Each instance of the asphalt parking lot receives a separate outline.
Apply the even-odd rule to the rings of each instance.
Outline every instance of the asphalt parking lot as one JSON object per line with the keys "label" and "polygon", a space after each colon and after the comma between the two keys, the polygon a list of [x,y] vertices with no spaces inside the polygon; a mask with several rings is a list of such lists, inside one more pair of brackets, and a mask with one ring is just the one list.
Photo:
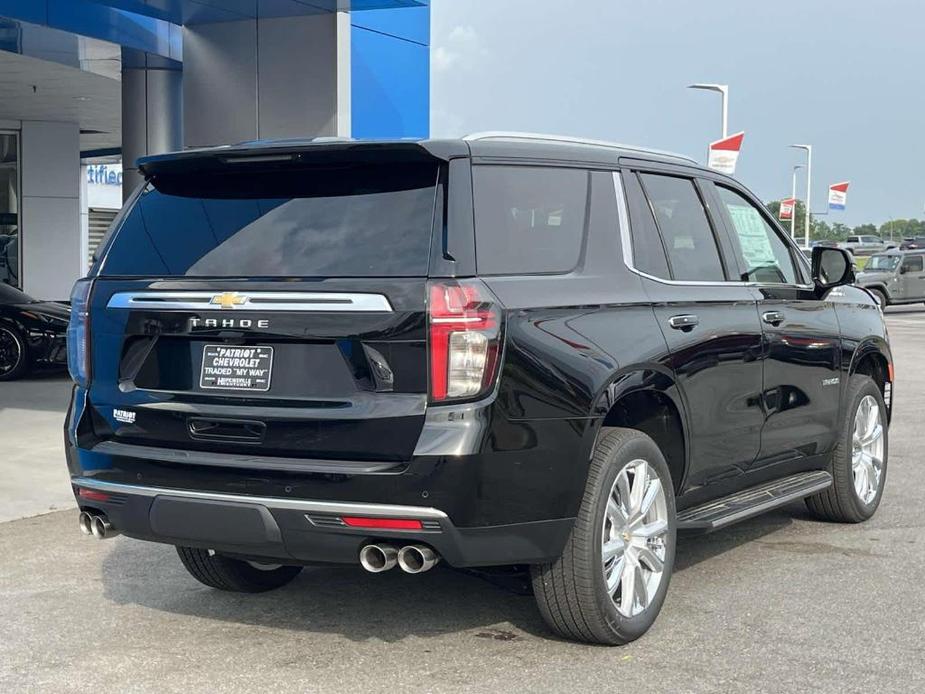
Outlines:
{"label": "asphalt parking lot", "polygon": [[74,510],[52,511],[70,504],[60,445],[60,428],[68,386],[65,380],[47,377],[19,385],[0,384],[0,424],[4,453],[0,463],[0,672],[0,691],[321,691],[531,692],[622,691],[671,692],[744,691],[817,692],[924,691],[925,595],[925,477],[919,437],[925,405],[925,310],[889,309],[897,378],[887,489],[875,519],[859,526],[825,524],[811,519],[799,504],[708,536],[682,540],[676,570],[662,615],[648,635],[627,647],[612,649],[561,642],[547,633],[530,597],[505,590],[474,576],[441,569],[417,577],[394,572],[373,577],[358,570],[306,569],[294,583],[276,592],[252,597],[224,594],[199,586],[181,567],[172,548],[119,538],[101,543],[78,535]]}

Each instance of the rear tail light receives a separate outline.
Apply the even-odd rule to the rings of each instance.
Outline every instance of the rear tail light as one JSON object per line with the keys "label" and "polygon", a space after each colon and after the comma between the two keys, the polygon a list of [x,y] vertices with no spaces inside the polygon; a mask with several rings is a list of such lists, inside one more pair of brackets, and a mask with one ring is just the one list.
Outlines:
{"label": "rear tail light", "polygon": [[476,280],[432,282],[429,286],[429,303],[428,308],[429,328],[430,394],[433,402],[477,398],[492,389],[497,373],[500,349],[501,311],[494,298],[484,284]]}
{"label": "rear tail light", "polygon": [[67,331],[67,343],[68,369],[73,380],[81,387],[89,386],[90,370],[90,361],[89,300],[92,283],[92,279],[81,279],[76,282],[71,294],[71,311],[69,325]]}

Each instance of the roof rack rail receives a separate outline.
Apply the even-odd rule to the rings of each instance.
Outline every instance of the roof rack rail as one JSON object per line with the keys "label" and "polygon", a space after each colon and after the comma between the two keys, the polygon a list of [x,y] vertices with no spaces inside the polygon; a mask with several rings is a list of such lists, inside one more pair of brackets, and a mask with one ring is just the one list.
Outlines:
{"label": "roof rack rail", "polygon": [[467,141],[475,141],[496,139],[501,140],[519,140],[539,142],[553,142],[613,148],[625,151],[659,155],[678,159],[697,164],[696,160],[688,156],[672,152],[606,141],[585,138],[538,133],[511,131],[484,131],[466,135],[463,139]]}

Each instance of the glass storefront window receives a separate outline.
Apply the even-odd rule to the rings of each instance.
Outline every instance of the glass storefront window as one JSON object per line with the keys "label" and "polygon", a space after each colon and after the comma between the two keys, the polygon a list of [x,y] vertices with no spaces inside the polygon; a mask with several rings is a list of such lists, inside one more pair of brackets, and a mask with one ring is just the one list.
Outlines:
{"label": "glass storefront window", "polygon": [[19,172],[18,135],[14,133],[0,133],[0,281],[18,287],[20,286],[20,274],[19,195]]}

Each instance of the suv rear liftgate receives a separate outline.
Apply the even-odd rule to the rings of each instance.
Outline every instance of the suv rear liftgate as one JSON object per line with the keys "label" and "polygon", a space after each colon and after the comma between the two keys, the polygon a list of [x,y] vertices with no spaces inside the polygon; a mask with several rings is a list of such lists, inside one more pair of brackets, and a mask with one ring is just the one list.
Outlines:
{"label": "suv rear liftgate", "polygon": [[[74,411],[79,448],[69,451],[81,501],[104,513],[110,527],[139,538],[214,548],[249,556],[352,563],[369,534],[419,532],[453,564],[468,564],[466,545],[492,536],[483,529],[458,531],[446,514],[464,526],[490,523],[458,490],[478,485],[476,468],[467,470],[458,454],[477,451],[478,429],[434,407],[425,432],[428,403],[481,400],[492,390],[500,357],[501,309],[482,282],[428,279],[433,257],[447,267],[445,221],[447,164],[410,145],[406,147],[325,149],[318,153],[155,160],[144,167],[149,179],[107,244],[94,277],[79,284],[73,298],[79,314],[86,303],[90,321],[72,337],[88,360]],[[518,557],[549,557],[568,530],[548,533],[551,523],[537,524],[536,539],[519,540]],[[488,556],[479,548],[480,563],[506,559],[511,548],[502,543]]]}

